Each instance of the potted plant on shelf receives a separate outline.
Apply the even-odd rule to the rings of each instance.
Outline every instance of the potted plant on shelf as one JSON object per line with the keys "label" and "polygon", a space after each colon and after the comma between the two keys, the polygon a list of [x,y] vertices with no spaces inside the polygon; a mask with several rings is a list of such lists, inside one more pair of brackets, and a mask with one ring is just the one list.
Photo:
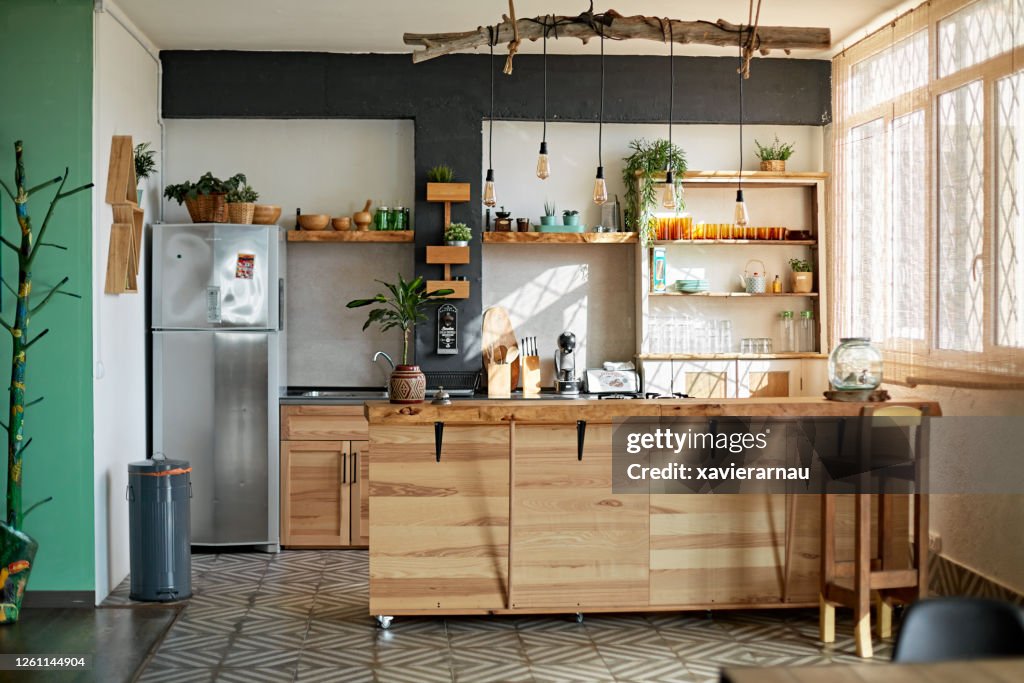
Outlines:
{"label": "potted plant on shelf", "polygon": [[544,214],[540,219],[541,225],[546,226],[550,226],[557,225],[557,206],[555,202],[544,201]]}
{"label": "potted plant on shelf", "polygon": [[194,183],[189,181],[179,184],[172,184],[165,187],[164,196],[169,199],[174,199],[180,205],[184,203],[193,222],[217,222],[222,223],[227,221],[226,196],[231,190],[246,183],[245,174],[237,174],[226,181],[216,177],[210,172],[206,172]]}
{"label": "potted plant on shelf", "polygon": [[230,190],[227,195],[227,209],[229,222],[236,224],[253,224],[256,202],[260,195],[247,183]]}
{"label": "potted plant on shelf", "polygon": [[656,185],[659,179],[663,179],[666,169],[671,168],[676,191],[677,211],[685,208],[681,184],[688,167],[684,150],[664,139],[655,140],[635,139],[630,144],[633,153],[624,159],[623,178],[625,189],[624,225],[628,231],[637,231],[643,243],[655,239],[657,224],[654,212],[658,196]]}
{"label": "potted plant on shelf", "polygon": [[452,167],[442,164],[433,167],[428,170],[426,175],[427,181],[427,201],[438,202],[459,202],[470,201],[470,183],[455,183],[455,173]]}
{"label": "potted plant on shelf", "polygon": [[471,230],[465,223],[456,222],[450,224],[445,230],[444,236],[446,246],[467,247],[472,235]]}
{"label": "potted plant on shelf", "polygon": [[760,170],[764,171],[782,173],[786,171],[786,162],[792,155],[794,151],[794,143],[784,143],[780,141],[777,134],[771,144],[764,146],[755,139],[756,151],[756,155],[760,160]]}
{"label": "potted plant on shelf", "polygon": [[562,211],[563,221],[563,225],[568,226],[580,226],[580,219],[578,210],[567,210]]}
{"label": "potted plant on shelf", "polygon": [[[156,151],[149,149],[151,142],[144,142],[134,146],[134,164],[136,175],[137,184],[141,184],[143,180],[150,177],[154,172],[156,168],[155,159]],[[142,201],[143,190],[137,186],[137,203],[141,205]]]}
{"label": "potted plant on shelf", "polygon": [[381,330],[400,329],[403,335],[402,363],[395,367],[389,379],[389,394],[391,403],[402,404],[421,403],[425,398],[426,378],[417,365],[408,365],[409,337],[416,324],[428,320],[424,311],[427,307],[441,303],[445,296],[453,293],[453,289],[443,289],[427,292],[422,276],[406,282],[400,273],[396,284],[376,280],[387,288],[389,294],[379,293],[368,299],[357,299],[347,303],[348,309],[380,304],[385,306],[371,310],[363,327],[364,332],[371,324],[378,324]]}
{"label": "potted plant on shelf", "polygon": [[791,290],[795,293],[811,293],[813,286],[813,269],[812,262],[808,260],[792,258],[788,262],[792,269],[791,278]]}

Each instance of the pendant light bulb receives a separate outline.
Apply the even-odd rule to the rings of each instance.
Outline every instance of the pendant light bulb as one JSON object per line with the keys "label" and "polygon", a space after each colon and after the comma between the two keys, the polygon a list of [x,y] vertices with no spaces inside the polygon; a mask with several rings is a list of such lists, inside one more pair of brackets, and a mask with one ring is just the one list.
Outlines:
{"label": "pendant light bulb", "polygon": [[595,179],[593,195],[593,200],[596,205],[602,205],[606,203],[608,199],[608,195],[606,183],[604,176],[604,170],[603,166],[598,166]]}
{"label": "pendant light bulb", "polygon": [[734,224],[737,226],[744,227],[748,225],[749,221],[749,215],[747,207],[744,200],[743,190],[737,190],[736,201],[734,216]]}
{"label": "pendant light bulb", "polygon": [[547,144],[545,141],[540,144],[540,149],[536,167],[536,173],[537,177],[543,180],[548,178],[551,172]]}
{"label": "pendant light bulb", "polygon": [[665,188],[664,190],[662,204],[663,208],[675,211],[678,205],[674,179],[672,171],[668,170],[666,174]]}
{"label": "pendant light bulb", "polygon": [[486,175],[486,179],[483,192],[483,202],[485,206],[492,207],[496,206],[497,203],[496,199],[493,169],[488,169]]}

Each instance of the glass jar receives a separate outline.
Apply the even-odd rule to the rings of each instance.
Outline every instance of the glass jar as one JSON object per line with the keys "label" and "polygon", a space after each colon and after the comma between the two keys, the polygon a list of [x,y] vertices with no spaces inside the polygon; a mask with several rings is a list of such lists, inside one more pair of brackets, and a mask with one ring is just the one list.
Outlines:
{"label": "glass jar", "polygon": [[800,312],[799,328],[797,334],[797,339],[799,346],[798,351],[808,353],[812,353],[816,351],[816,325],[812,309]]}
{"label": "glass jar", "polygon": [[390,211],[388,206],[379,206],[375,212],[373,229],[379,231],[385,231],[390,229]]}
{"label": "glass jar", "polygon": [[780,313],[778,322],[777,341],[776,351],[782,353],[796,352],[795,327],[793,316],[793,312],[787,310]]}
{"label": "glass jar", "polygon": [[881,352],[871,344],[869,338],[842,338],[839,345],[829,354],[828,369],[831,386],[835,391],[874,390],[882,383],[883,361]]}

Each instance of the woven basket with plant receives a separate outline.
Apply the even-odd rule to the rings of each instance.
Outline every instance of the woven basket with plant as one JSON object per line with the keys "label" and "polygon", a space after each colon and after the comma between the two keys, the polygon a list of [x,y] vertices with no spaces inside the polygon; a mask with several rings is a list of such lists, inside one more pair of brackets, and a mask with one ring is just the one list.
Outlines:
{"label": "woven basket with plant", "polygon": [[762,145],[759,141],[755,140],[756,150],[756,155],[760,160],[760,170],[763,171],[781,173],[786,171],[786,162],[792,155],[794,151],[794,143],[782,143],[776,134],[772,143],[766,146]]}
{"label": "woven basket with plant", "polygon": [[250,185],[243,185],[230,190],[227,196],[227,203],[228,219],[230,223],[237,224],[250,224],[253,222],[256,206],[255,202],[259,199],[259,195]]}
{"label": "woven basket with plant", "polygon": [[193,222],[198,223],[206,222],[221,223],[228,222],[227,195],[230,191],[247,183],[244,174],[237,174],[226,181],[220,179],[207,172],[194,183],[190,181],[165,187],[164,196],[169,199],[173,199],[180,204],[184,203]]}

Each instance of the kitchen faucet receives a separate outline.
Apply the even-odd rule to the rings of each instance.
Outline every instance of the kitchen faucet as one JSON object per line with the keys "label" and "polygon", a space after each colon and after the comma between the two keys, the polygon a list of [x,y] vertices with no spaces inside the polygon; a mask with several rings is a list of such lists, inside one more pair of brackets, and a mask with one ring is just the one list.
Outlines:
{"label": "kitchen faucet", "polygon": [[[395,365],[390,355],[383,351],[377,351],[373,357],[372,363],[376,365],[378,360],[382,357],[388,362],[393,373],[395,369]],[[385,393],[389,395],[390,391],[390,375],[385,383]]]}

